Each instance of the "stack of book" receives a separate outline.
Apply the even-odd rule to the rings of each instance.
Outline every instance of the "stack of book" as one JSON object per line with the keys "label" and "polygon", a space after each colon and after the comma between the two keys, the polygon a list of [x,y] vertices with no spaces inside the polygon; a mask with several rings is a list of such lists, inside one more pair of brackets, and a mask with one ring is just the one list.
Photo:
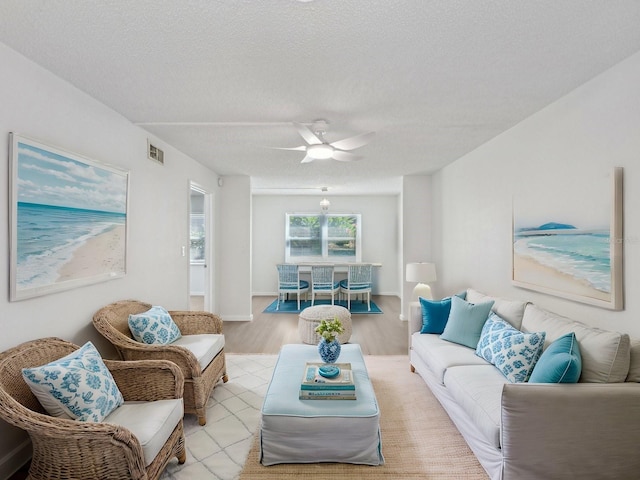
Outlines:
{"label": "stack of book", "polygon": [[312,362],[307,362],[305,368],[300,390],[299,398],[302,400],[356,400],[356,394],[354,381],[350,363],[339,363],[334,365],[340,369],[340,373],[336,376],[332,378],[326,378],[319,373],[318,369],[327,364]]}

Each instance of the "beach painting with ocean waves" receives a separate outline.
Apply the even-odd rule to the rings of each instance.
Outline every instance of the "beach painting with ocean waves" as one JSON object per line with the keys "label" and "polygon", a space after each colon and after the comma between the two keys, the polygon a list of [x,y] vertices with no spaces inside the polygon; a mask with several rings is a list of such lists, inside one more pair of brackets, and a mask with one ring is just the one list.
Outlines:
{"label": "beach painting with ocean waves", "polygon": [[12,133],[11,138],[11,300],[19,300],[120,277],[126,274],[126,243],[128,172],[41,143]]}
{"label": "beach painting with ocean waves", "polygon": [[604,188],[601,197],[598,191],[589,191],[588,198],[572,197],[565,192],[557,192],[565,198],[556,200],[548,210],[540,209],[546,203],[539,198],[530,202],[514,200],[513,237],[513,279],[514,285],[612,309],[621,309],[621,274],[622,248],[620,235],[621,229],[621,181],[622,169],[613,169],[613,198],[608,188]]}

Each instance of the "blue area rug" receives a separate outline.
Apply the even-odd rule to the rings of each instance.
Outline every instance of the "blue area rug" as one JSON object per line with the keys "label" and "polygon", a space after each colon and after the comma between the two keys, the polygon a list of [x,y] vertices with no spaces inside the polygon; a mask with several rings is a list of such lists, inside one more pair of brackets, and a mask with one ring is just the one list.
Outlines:
{"label": "blue area rug", "polygon": [[[297,300],[280,301],[280,305],[279,310],[276,310],[277,300],[274,300],[262,313],[293,313],[298,314],[307,307],[311,306],[311,300],[301,301],[301,309],[298,311],[297,304]],[[367,311],[367,303],[359,300],[356,301],[352,300],[350,312],[353,314],[379,314],[383,313],[379,307],[372,301],[370,303],[371,310]],[[314,301],[314,305],[331,305],[331,299],[322,299]],[[335,301],[334,304],[347,308],[347,301]]]}

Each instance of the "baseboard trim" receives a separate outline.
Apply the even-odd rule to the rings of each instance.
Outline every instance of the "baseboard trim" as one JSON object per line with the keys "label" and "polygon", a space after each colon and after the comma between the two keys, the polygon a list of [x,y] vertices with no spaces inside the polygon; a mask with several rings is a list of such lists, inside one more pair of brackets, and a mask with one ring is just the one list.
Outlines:
{"label": "baseboard trim", "polygon": [[224,321],[253,321],[253,314],[249,314],[251,315],[220,315],[220,316],[223,320]]}
{"label": "baseboard trim", "polygon": [[0,478],[4,480],[8,479],[31,459],[32,453],[31,446],[31,442],[29,438],[27,438],[3,457],[0,460]]}

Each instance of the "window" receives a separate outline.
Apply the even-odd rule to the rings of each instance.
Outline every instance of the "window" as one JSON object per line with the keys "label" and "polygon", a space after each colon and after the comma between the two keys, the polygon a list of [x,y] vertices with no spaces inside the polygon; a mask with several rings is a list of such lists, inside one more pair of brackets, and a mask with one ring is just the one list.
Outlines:
{"label": "window", "polygon": [[361,262],[361,214],[286,214],[286,229],[285,234],[286,242],[285,261],[290,263],[309,261]]}

